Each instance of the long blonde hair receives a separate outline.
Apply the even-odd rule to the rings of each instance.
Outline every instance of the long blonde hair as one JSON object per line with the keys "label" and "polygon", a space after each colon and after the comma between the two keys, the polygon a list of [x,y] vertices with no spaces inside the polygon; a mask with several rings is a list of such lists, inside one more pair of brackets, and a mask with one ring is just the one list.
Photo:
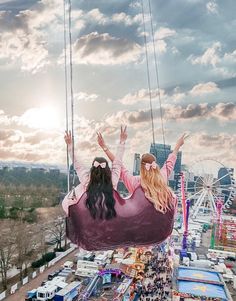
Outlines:
{"label": "long blonde hair", "polygon": [[141,162],[140,173],[141,181],[141,185],[144,191],[146,198],[152,202],[156,210],[165,213],[173,207],[172,198],[172,192],[170,188],[165,181],[161,174],[160,169],[158,165],[155,169],[151,167],[148,171],[145,166],[146,162],[150,164],[154,161],[156,162],[156,158],[151,154],[147,153],[147,154],[142,155]]}

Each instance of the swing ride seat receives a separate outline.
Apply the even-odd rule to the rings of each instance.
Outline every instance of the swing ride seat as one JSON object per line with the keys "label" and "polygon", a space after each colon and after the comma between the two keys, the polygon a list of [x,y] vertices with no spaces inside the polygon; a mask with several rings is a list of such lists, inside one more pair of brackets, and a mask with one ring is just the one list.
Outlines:
{"label": "swing ride seat", "polygon": [[144,193],[140,185],[131,196],[125,199],[122,198],[117,191],[113,190],[113,195],[116,201],[115,208],[117,216],[109,220],[93,219],[86,205],[87,196],[85,192],[76,204],[71,205],[69,208],[69,214],[66,220],[66,233],[68,238],[75,244],[82,248],[90,251],[103,250],[109,250],[119,248],[144,246],[161,243],[169,237],[173,229],[175,208],[169,210],[164,214],[156,210],[151,202],[146,199]]}

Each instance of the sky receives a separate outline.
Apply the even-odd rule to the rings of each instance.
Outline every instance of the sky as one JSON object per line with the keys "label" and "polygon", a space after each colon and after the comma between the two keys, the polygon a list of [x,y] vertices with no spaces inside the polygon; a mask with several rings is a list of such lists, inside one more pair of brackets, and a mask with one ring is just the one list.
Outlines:
{"label": "sky", "polygon": [[[103,155],[96,142],[96,131],[101,131],[109,147],[115,152],[118,141],[120,124],[128,125],[128,138],[124,162],[132,170],[134,154],[148,152],[152,141],[152,132],[150,114],[150,94],[152,102],[156,143],[163,143],[163,139],[159,95],[161,101],[165,142],[174,146],[177,139],[184,131],[191,134],[183,148],[183,162],[191,167],[201,160],[210,159],[215,160],[228,167],[236,167],[236,35],[235,0],[151,0],[151,16],[149,12],[148,0],[74,0],[72,4],[72,48],[73,70],[75,154],[88,166],[96,155]],[[65,78],[63,22],[63,0],[0,0],[0,160],[9,161],[13,160],[39,163],[66,164],[66,150],[63,136],[66,125]],[[159,80],[159,91],[157,83],[155,69],[155,57],[156,55]],[[148,87],[147,57],[149,67],[150,93]],[[71,110],[69,106],[69,122],[71,125]],[[67,36],[67,58],[69,57]],[[146,36],[147,55],[145,49]],[[155,52],[152,42],[154,38]],[[142,15],[142,1],[144,10]]]}

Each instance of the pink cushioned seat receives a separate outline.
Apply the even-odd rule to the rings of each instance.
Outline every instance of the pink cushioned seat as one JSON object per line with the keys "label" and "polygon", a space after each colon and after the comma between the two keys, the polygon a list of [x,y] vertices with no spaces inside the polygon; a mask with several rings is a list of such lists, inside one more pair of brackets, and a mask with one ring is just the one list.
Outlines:
{"label": "pink cushioned seat", "polygon": [[114,197],[116,201],[115,208],[117,215],[114,219],[108,220],[93,219],[85,204],[87,196],[85,192],[77,203],[69,207],[69,217],[67,217],[67,237],[74,243],[87,250],[106,250],[127,247],[133,247],[144,246],[153,244],[157,244],[165,240],[171,234],[174,223],[174,218],[175,208],[172,209],[163,214],[155,209],[152,203],[145,198],[144,193],[141,187],[138,187],[130,197],[126,199],[121,198],[118,192],[114,191]]}

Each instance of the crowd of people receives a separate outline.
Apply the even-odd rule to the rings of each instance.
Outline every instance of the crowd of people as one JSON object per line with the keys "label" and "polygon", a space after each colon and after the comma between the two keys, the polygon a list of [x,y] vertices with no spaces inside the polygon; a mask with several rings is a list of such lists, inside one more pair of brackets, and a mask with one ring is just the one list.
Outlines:
{"label": "crowd of people", "polygon": [[159,247],[150,259],[146,264],[145,270],[145,274],[143,279],[142,286],[140,293],[140,300],[145,301],[160,301],[167,300],[165,301],[171,300],[171,292],[172,284],[171,286],[172,278],[172,265],[169,252],[167,252],[160,247]]}

